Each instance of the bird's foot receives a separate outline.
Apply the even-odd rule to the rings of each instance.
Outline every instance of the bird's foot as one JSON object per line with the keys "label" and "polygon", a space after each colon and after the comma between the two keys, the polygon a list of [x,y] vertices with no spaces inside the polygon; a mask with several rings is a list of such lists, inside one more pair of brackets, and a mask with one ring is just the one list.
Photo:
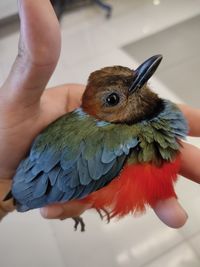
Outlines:
{"label": "bird's foot", "polygon": [[[102,221],[106,216],[107,223],[109,223],[111,218],[110,215],[110,213],[104,208],[100,208],[102,209],[96,209],[96,210],[98,213]],[[104,215],[103,213],[104,211]]]}
{"label": "bird's foot", "polygon": [[79,224],[80,226],[81,233],[82,232],[86,231],[85,230],[85,224],[82,218],[80,217],[74,217],[71,219],[73,219],[75,223],[74,225],[74,229],[76,232]]}

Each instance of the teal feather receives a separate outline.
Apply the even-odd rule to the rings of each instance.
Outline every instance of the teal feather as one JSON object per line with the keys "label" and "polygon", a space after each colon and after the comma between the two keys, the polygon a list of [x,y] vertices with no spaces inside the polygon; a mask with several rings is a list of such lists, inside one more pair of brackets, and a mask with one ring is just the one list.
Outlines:
{"label": "teal feather", "polygon": [[51,186],[54,186],[56,182],[56,181],[58,178],[59,173],[63,170],[58,166],[55,166],[48,174]]}
{"label": "teal feather", "polygon": [[[45,199],[45,203],[49,204],[58,202],[62,199],[64,195],[63,191],[60,191],[58,187],[58,185],[57,187],[56,185],[52,187],[48,194],[44,195],[46,197]],[[73,190],[69,191],[72,193],[70,194],[73,194]],[[34,206],[38,205],[37,202]],[[41,208],[43,205],[42,203]],[[70,198],[70,195],[69,196]]]}
{"label": "teal feather", "polygon": [[84,186],[89,184],[92,180],[92,179],[89,172],[88,165],[86,160],[84,160],[82,153],[81,155],[78,162],[77,163],[77,167],[79,174],[80,181],[81,185],[85,185]]}
{"label": "teal feather", "polygon": [[38,179],[34,189],[33,196],[33,198],[38,198],[44,195],[46,192],[48,184],[48,174],[43,173],[41,177],[39,178],[41,179]]}
{"label": "teal feather", "polygon": [[30,170],[35,164],[35,162],[30,160],[29,158],[28,158],[24,160],[23,164],[23,168],[24,172],[26,172]]}

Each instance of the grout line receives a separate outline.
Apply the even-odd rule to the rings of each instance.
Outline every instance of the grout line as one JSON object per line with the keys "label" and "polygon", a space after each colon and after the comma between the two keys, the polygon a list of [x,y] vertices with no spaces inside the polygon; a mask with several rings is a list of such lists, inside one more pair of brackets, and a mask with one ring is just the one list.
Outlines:
{"label": "grout line", "polygon": [[129,40],[128,44],[127,43],[122,43],[120,44],[122,48],[124,47],[130,43],[134,43],[139,42],[147,38],[152,37],[153,37],[158,34],[164,31],[170,30],[170,28],[178,26],[183,23],[186,23],[191,20],[198,18],[200,15],[199,13],[194,13],[192,16],[190,15],[177,21],[174,21],[173,24],[165,25],[161,28],[157,29],[152,29],[154,30],[150,31],[146,34],[138,37],[138,38],[132,40]]}
{"label": "grout line", "polygon": [[19,31],[19,18],[18,14],[13,14],[15,15],[12,15],[2,19],[0,19],[0,39],[4,38],[15,33]]}
{"label": "grout line", "polygon": [[180,241],[171,247],[167,249],[157,256],[156,256],[150,260],[149,261],[148,263],[145,263],[139,267],[148,267],[148,265],[152,263],[156,260],[160,258],[171,251],[175,248],[183,244],[187,244],[192,250],[199,260],[200,260],[200,256],[196,251],[193,246],[193,245],[190,244],[189,241],[191,239],[197,235],[200,234],[200,230],[198,230],[198,231],[192,234],[188,237],[184,237],[184,236],[179,230],[179,235],[180,233],[183,238],[183,239],[184,240]]}
{"label": "grout line", "polygon": [[49,220],[49,225],[53,236],[55,241],[56,242],[59,253],[60,258],[62,262],[62,267],[65,267],[66,265],[65,259],[64,259],[60,243],[56,234],[56,230],[52,222],[50,221]]}
{"label": "grout line", "polygon": [[198,259],[200,260],[200,254],[198,254],[198,253],[193,245],[193,244],[190,243],[191,239],[192,239],[198,235],[200,236],[200,230],[199,230],[195,232],[191,235],[185,238],[184,239],[188,245],[190,248],[191,246],[191,248]]}
{"label": "grout line", "polygon": [[187,61],[188,62],[198,62],[199,60],[199,58],[194,55],[193,57],[187,56],[189,57],[182,58],[176,62],[170,64],[166,67],[160,70],[159,73],[159,74],[163,74],[169,70],[171,70],[176,67],[180,67],[182,65]]}
{"label": "grout line", "polygon": [[[150,260],[146,263],[145,263],[138,267],[148,267],[148,265],[152,263],[156,260],[160,259],[160,258],[174,249],[178,247],[183,244],[187,244],[188,246],[188,243],[184,240],[185,241],[181,241],[177,243],[171,247],[167,249],[160,254],[156,256]],[[191,245],[190,247],[192,248]]]}
{"label": "grout line", "polygon": [[[200,256],[192,244],[189,242],[190,239],[188,239],[186,240],[186,243],[190,247],[193,252],[195,254],[196,258],[199,260],[200,263]],[[191,238],[192,239],[192,238]]]}
{"label": "grout line", "polygon": [[184,236],[183,232],[180,230],[179,233],[181,234],[185,241],[187,241],[191,239],[200,234],[200,230],[195,231],[195,232],[188,236]]}

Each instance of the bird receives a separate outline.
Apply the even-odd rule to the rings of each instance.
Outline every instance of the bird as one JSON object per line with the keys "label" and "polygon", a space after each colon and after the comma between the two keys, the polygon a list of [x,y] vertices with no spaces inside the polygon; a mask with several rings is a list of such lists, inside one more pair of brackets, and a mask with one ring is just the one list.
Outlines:
{"label": "bird", "polygon": [[[121,218],[129,214],[141,214],[149,207],[153,207],[157,201],[166,199],[170,197],[177,197],[174,187],[180,168],[180,158],[181,139],[185,139],[189,130],[186,120],[177,105],[169,100],[161,98],[151,89],[147,83],[158,67],[162,59],[162,55],[154,55],[146,60],[135,70],[122,66],[105,67],[91,73],[82,97],[82,103],[80,107],[62,116],[49,125],[35,138],[29,151],[26,156],[20,163],[13,178],[12,188],[7,199],[12,196],[18,212],[23,212],[55,203],[77,200],[81,203],[91,204],[91,208],[96,209],[102,218],[106,216],[108,221],[113,218]],[[85,224],[81,217],[75,217],[75,230],[80,223],[81,231],[85,231]]]}

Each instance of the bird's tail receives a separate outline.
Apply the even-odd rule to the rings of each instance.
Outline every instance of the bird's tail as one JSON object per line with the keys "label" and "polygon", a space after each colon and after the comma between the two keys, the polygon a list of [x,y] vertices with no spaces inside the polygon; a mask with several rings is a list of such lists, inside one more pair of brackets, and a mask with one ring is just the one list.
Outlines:
{"label": "bird's tail", "polygon": [[7,201],[13,198],[12,191],[10,190],[4,198],[3,201]]}
{"label": "bird's tail", "polygon": [[1,197],[0,202],[0,223],[1,221],[8,213],[13,211],[16,208],[15,203],[16,202],[13,197],[11,191],[9,191],[3,199]]}

